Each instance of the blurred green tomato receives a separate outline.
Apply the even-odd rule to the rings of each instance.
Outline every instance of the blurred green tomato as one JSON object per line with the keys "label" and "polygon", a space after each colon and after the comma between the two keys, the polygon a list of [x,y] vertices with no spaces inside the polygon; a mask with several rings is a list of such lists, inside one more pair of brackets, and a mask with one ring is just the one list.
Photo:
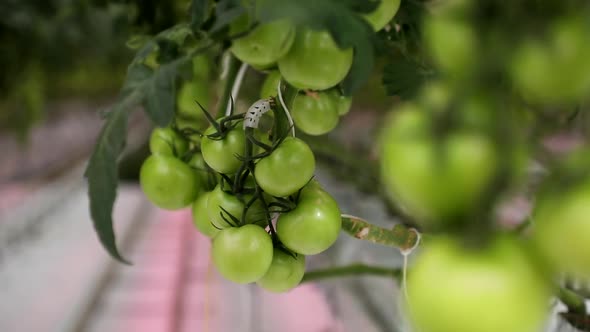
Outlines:
{"label": "blurred green tomato", "polygon": [[497,239],[486,248],[465,248],[452,240],[439,238],[428,243],[410,271],[407,284],[408,298],[407,304],[410,318],[417,331],[428,332],[535,332],[540,330],[549,309],[549,293],[538,272],[531,265],[521,247],[512,239]]}
{"label": "blurred green tomato", "polygon": [[424,27],[424,34],[425,42],[435,63],[439,66],[441,70],[452,77],[463,78],[469,75],[476,65],[478,57],[477,42],[477,37],[473,28],[469,23],[463,20],[449,18],[442,16],[429,17],[425,22]]}
{"label": "blurred green tomato", "polygon": [[556,270],[590,278],[590,180],[586,180],[566,192],[561,191],[555,194],[549,194],[541,197],[536,207],[534,215],[534,236],[535,242],[543,255]]}
{"label": "blurred green tomato", "polygon": [[381,140],[381,172],[384,183],[393,200],[427,226],[441,226],[457,221],[456,217],[464,215],[482,196],[495,175],[498,163],[494,145],[486,136],[475,131],[460,129],[441,139],[435,138],[431,132],[432,123],[428,113],[424,112],[418,106],[407,104],[386,123]]}
{"label": "blurred green tomato", "polygon": [[232,42],[231,52],[240,60],[253,66],[259,68],[266,68],[272,65],[289,51],[295,37],[295,27],[289,20],[283,19],[259,25],[247,35]]}
{"label": "blurred green tomato", "polygon": [[515,53],[511,68],[511,74],[515,85],[525,98],[534,103],[546,103],[550,104],[573,103],[590,95],[590,34],[588,33],[590,26],[581,19],[569,18],[558,22],[552,27],[549,38],[544,42],[530,40],[525,42]]}

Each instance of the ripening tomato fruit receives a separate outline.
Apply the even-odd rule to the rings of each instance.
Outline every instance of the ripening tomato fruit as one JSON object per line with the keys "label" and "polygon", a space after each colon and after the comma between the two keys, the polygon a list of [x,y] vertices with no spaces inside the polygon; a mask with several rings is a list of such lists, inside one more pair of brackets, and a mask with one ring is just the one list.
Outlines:
{"label": "ripening tomato fruit", "polygon": [[341,227],[341,215],[340,210],[336,201],[314,181],[312,181],[302,189],[299,195],[296,208],[279,216],[277,223],[276,231],[279,238],[284,245],[295,252],[307,255],[312,255],[320,253],[329,248],[336,240],[339,234]]}
{"label": "ripening tomato fruit", "polygon": [[262,227],[252,225],[247,225],[240,227],[233,227],[224,229],[214,238],[211,251],[212,255],[212,261],[222,276],[231,281],[243,284],[254,282],[258,280],[264,276],[268,270],[272,262],[273,254],[273,246],[271,238]]}
{"label": "ripening tomato fruit", "polygon": [[329,94],[335,99],[338,111],[339,116],[342,116],[346,114],[350,111],[352,103],[352,97],[350,96],[345,96],[341,94],[338,90],[339,89],[334,88],[327,91],[328,95]]}
{"label": "ripening tomato fruit", "polygon": [[284,197],[293,194],[303,187],[310,180],[314,173],[315,169],[315,158],[309,146],[303,141],[294,137],[287,137],[283,141],[270,155],[259,160],[255,168],[254,175],[257,183],[265,192],[273,196],[280,197]]}
{"label": "ripening tomato fruit", "polygon": [[427,19],[424,24],[424,39],[427,46],[434,61],[440,68],[444,72],[453,77],[463,78],[469,75],[475,68],[478,57],[478,46],[476,33],[470,23],[464,20],[460,20],[443,16],[434,16]]}
{"label": "ripening tomato fruit", "polygon": [[256,282],[259,286],[269,291],[278,293],[288,291],[296,287],[301,281],[305,272],[305,256],[300,254],[292,255],[287,253],[280,249],[275,248],[273,254],[272,262],[266,274]]}
{"label": "ripening tomato fruit", "polygon": [[571,188],[553,193],[551,192],[541,196],[535,208],[534,219],[533,237],[540,252],[556,270],[583,277],[590,277],[590,180],[581,181]]}
{"label": "ripening tomato fruit", "polygon": [[458,221],[457,217],[463,216],[482,196],[495,175],[498,165],[495,146],[487,136],[476,131],[463,129],[450,133],[444,138],[435,138],[431,131],[432,121],[427,114],[418,106],[407,104],[394,115],[385,125],[381,139],[381,174],[386,188],[394,201],[426,226],[441,226]]}
{"label": "ripening tomato fruit", "polygon": [[344,79],[348,72],[351,66],[353,57],[353,49],[339,49],[329,33],[325,31],[316,31],[309,29],[298,29],[295,40],[289,52],[282,58],[278,62],[279,71],[285,80],[290,84],[300,89],[324,90],[334,86]]}
{"label": "ripening tomato fruit", "polygon": [[400,4],[400,0],[381,0],[377,8],[373,11],[367,14],[363,14],[363,17],[370,23],[374,30],[374,31],[378,31],[384,28],[393,18],[397,12],[399,8]]}
{"label": "ripening tomato fruit", "polygon": [[237,156],[243,155],[245,150],[246,138],[243,130],[241,126],[235,128],[230,130],[226,133],[225,137],[221,139],[210,138],[207,136],[216,133],[216,129],[212,126],[206,130],[201,142],[201,149],[202,155],[206,163],[214,170],[220,173],[231,174],[237,171],[243,162],[239,160]]}
{"label": "ripening tomato fruit", "polygon": [[295,37],[295,27],[293,23],[285,18],[267,23],[261,24],[245,36],[233,41],[230,50],[238,59],[255,67],[260,68],[266,68],[272,65],[289,51]]}
{"label": "ripening tomato fruit", "polygon": [[[240,222],[241,222],[245,205],[252,197],[252,195],[244,195],[241,200],[234,194],[223,191],[219,185],[209,194],[207,205],[207,208],[209,219],[214,226],[218,228],[226,228],[232,226],[231,223],[234,222],[230,215],[236,218]],[[266,226],[266,212],[260,200],[256,200],[249,208],[246,215],[245,223],[251,223]],[[226,219],[231,222],[229,223],[225,220]]]}
{"label": "ripening tomato fruit", "polygon": [[540,272],[530,263],[530,259],[515,240],[506,238],[494,240],[489,246],[481,248],[466,248],[451,239],[437,239],[427,244],[416,260],[408,275],[407,288],[408,299],[407,304],[410,319],[417,331],[430,332],[532,332],[539,331],[548,313],[549,305],[549,292]]}
{"label": "ripening tomato fruit", "polygon": [[164,128],[154,128],[151,134],[149,142],[150,152],[153,154],[163,154],[173,156],[180,158],[188,151],[188,142],[183,137],[170,127]]}
{"label": "ripening tomato fruit", "polygon": [[553,26],[548,37],[543,41],[529,40],[519,47],[515,53],[511,69],[512,78],[516,87],[528,101],[535,103],[557,104],[566,103],[575,103],[590,95],[590,43],[590,37],[588,33],[590,26],[584,19],[570,17],[557,22]]}
{"label": "ripening tomato fruit", "polygon": [[219,233],[219,229],[215,228],[212,223],[208,213],[207,204],[210,192],[205,192],[198,197],[195,201],[192,206],[192,215],[193,223],[198,230],[204,235],[208,237],[213,238]]}
{"label": "ripening tomato fruit", "polygon": [[297,128],[310,135],[322,135],[331,131],[337,126],[339,119],[339,104],[337,99],[331,93],[321,91],[317,92],[304,94],[298,94],[293,101],[291,109],[291,114]]}
{"label": "ripening tomato fruit", "polygon": [[208,178],[209,174],[209,170],[203,157],[201,153],[195,153],[187,163],[187,164],[197,172],[204,181]]}
{"label": "ripening tomato fruit", "polygon": [[202,188],[201,180],[197,173],[190,167],[175,157],[163,154],[158,155],[152,155],[145,160],[140,170],[140,184],[142,189],[147,197],[152,203],[161,208],[171,210],[181,209],[193,203]]}
{"label": "ripening tomato fruit", "polygon": [[[206,120],[204,114],[198,105],[197,102],[207,109],[210,101],[209,90],[206,81],[184,81],[182,84],[177,94],[176,105],[176,117],[186,120],[185,123],[189,121],[195,121],[195,125],[202,125]],[[189,127],[193,127],[188,125],[182,128]]]}

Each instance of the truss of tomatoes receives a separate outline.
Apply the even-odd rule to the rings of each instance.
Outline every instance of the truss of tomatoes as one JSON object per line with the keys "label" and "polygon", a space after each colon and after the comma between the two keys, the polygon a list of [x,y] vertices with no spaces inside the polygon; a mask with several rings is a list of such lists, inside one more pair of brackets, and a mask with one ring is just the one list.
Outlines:
{"label": "truss of tomatoes", "polygon": [[158,207],[171,210],[181,209],[191,205],[194,224],[199,231],[212,239],[212,259],[220,274],[233,282],[242,283],[256,282],[265,289],[276,292],[287,291],[300,283],[305,271],[305,255],[318,254],[329,248],[337,239],[341,226],[341,214],[337,203],[313,178],[315,167],[315,158],[307,143],[295,137],[274,137],[255,128],[243,128],[244,114],[237,114],[216,121],[211,118],[212,124],[203,134],[199,143],[190,142],[184,138],[186,133],[171,127],[154,129],[150,138],[151,155],[145,161],[140,170],[140,184],[147,198]]}

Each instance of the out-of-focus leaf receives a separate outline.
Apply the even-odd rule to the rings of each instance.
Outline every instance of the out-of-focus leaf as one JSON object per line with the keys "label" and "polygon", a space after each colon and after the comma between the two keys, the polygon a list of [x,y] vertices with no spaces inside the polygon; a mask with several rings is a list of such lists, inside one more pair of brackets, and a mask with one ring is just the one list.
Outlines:
{"label": "out-of-focus leaf", "polygon": [[209,0],[191,0],[191,6],[190,10],[191,14],[191,28],[195,31],[199,29],[206,19],[208,15],[209,9]]}
{"label": "out-of-focus leaf", "polygon": [[396,95],[402,98],[409,98],[413,97],[423,84],[426,81],[434,75],[433,71],[429,70],[410,60],[400,58],[387,64],[384,69],[383,76],[383,84],[388,95]]}

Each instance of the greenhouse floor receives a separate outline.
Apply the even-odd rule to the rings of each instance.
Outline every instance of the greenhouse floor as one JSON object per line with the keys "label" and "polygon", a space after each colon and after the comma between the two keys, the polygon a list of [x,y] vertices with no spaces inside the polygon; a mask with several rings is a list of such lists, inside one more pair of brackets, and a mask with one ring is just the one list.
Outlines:
{"label": "greenhouse floor", "polygon": [[159,210],[146,201],[136,185],[121,186],[114,214],[119,242],[124,255],[133,262],[132,267],[120,264],[111,259],[99,245],[87,211],[86,187],[79,170],[68,176],[38,190],[11,185],[3,187],[0,198],[4,205],[0,213],[0,280],[3,289],[0,304],[0,331],[107,331],[111,332],[144,331],[295,331],[325,332],[341,330],[322,293],[316,285],[304,285],[286,294],[273,294],[261,290],[255,285],[236,285],[221,279],[215,271],[209,258],[210,241],[198,233],[192,225],[190,211],[170,212]]}

